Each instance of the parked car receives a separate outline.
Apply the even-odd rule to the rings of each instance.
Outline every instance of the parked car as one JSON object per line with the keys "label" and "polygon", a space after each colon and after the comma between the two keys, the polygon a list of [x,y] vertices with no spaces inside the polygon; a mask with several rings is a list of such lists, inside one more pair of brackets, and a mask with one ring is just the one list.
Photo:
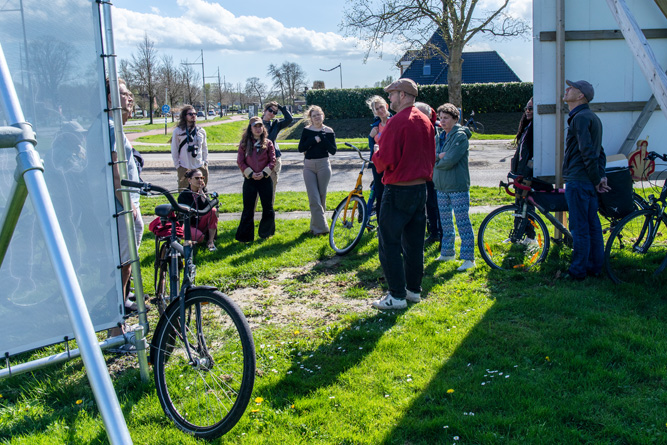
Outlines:
{"label": "parked car", "polygon": [[212,110],[209,110],[208,113],[209,116],[214,116],[215,114],[216,113]]}
{"label": "parked car", "polygon": [[204,115],[203,111],[198,111],[197,114],[198,117],[204,117]]}

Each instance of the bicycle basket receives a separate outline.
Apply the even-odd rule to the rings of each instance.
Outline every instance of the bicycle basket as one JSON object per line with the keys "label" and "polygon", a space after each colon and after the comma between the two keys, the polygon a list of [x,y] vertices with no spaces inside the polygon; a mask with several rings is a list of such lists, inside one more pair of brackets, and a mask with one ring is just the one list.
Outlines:
{"label": "bicycle basket", "polygon": [[564,193],[556,192],[534,192],[531,196],[538,205],[542,207],[549,212],[559,212],[568,211],[568,208]]}
{"label": "bicycle basket", "polygon": [[598,193],[599,205],[599,211],[604,217],[619,219],[628,215],[636,209],[633,200],[633,183],[632,176],[628,167],[623,168],[618,168],[608,169],[606,173],[608,184],[611,190],[605,193]]}

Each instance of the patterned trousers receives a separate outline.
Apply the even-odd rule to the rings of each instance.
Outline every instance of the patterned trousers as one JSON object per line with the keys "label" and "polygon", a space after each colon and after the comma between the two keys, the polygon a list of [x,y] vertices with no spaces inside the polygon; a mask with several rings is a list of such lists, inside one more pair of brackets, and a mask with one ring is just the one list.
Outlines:
{"label": "patterned trousers", "polygon": [[437,191],[437,197],[443,236],[442,238],[441,255],[446,256],[455,256],[455,239],[456,235],[453,223],[453,216],[455,216],[457,226],[461,240],[460,259],[474,261],[474,235],[471,222],[469,216],[470,198],[469,191],[452,193]]}

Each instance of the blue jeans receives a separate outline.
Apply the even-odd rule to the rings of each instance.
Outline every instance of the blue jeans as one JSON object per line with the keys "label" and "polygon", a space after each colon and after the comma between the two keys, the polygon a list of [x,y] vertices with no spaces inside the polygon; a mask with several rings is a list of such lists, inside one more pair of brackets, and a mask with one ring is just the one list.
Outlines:
{"label": "blue jeans", "polygon": [[601,226],[598,214],[598,200],[595,188],[592,183],[583,181],[571,181],[566,184],[565,195],[569,211],[569,228],[573,238],[573,246],[572,261],[568,271],[574,278],[583,278],[589,275],[596,275],[602,272],[604,257],[604,244]]}
{"label": "blue jeans", "polygon": [[379,257],[390,292],[393,297],[399,299],[404,299],[406,295],[406,288],[413,292],[420,293],[423,274],[423,259],[424,237],[426,222],[425,208],[426,198],[426,184],[420,184],[411,186],[404,186],[386,185],[383,193],[381,206],[382,210],[378,228],[379,240]]}
{"label": "blue jeans", "polygon": [[442,230],[441,256],[455,256],[455,241],[456,235],[454,227],[453,214],[456,218],[456,223],[461,240],[460,259],[474,261],[474,233],[469,216],[470,200],[469,192],[445,192],[437,191],[437,200]]}

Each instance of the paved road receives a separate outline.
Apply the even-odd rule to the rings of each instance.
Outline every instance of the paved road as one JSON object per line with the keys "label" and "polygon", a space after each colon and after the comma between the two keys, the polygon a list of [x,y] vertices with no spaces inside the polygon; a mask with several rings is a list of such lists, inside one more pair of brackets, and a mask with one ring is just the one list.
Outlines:
{"label": "paved road", "polygon": [[[496,187],[500,180],[505,179],[513,152],[508,141],[472,141],[469,164],[472,185]],[[241,173],[236,165],[236,153],[211,153],[209,157],[210,179],[209,190],[221,193],[240,193],[242,185]],[[361,164],[355,152],[340,152],[331,158],[333,174],[329,187],[331,191],[349,190],[354,186]],[[145,181],[172,188],[176,186],[176,173],[169,153],[162,154],[144,154],[146,162],[142,177]],[[282,161],[283,165],[278,184],[278,191],[306,191],[302,176],[303,164],[303,155],[293,152],[283,152]],[[367,188],[370,183],[372,176],[369,171],[364,177],[364,187]]]}

